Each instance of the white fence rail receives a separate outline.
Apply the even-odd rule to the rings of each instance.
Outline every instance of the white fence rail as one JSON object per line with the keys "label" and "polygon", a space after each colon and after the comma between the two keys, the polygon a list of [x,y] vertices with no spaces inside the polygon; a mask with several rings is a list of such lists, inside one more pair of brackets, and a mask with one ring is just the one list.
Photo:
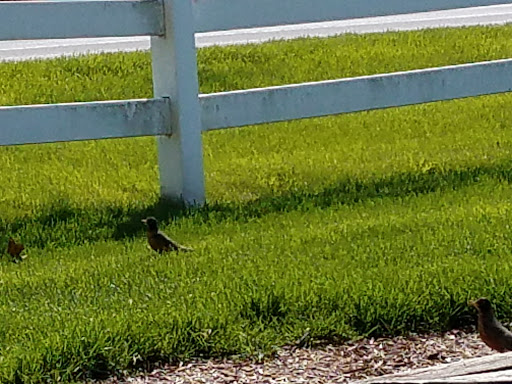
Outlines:
{"label": "white fence rail", "polygon": [[[201,95],[203,131],[231,127],[321,116],[431,102],[436,101],[512,91],[512,58],[474,64],[467,64],[360,77],[257,89]],[[503,80],[508,77],[508,81]]]}
{"label": "white fence rail", "polygon": [[91,0],[73,0],[69,1],[33,1],[27,2],[5,1],[0,4],[0,40],[44,39],[61,38],[97,37],[151,35],[163,35],[165,31],[163,13],[163,3],[158,0],[109,0],[105,1]]}
{"label": "white fence rail", "polygon": [[171,113],[169,98],[158,98],[160,99],[72,103],[53,105],[37,105],[6,107],[0,107],[0,144],[5,145],[29,144],[67,141],[71,141],[151,135],[165,135],[171,133],[169,124]]}
{"label": "white fence rail", "polygon": [[182,200],[187,204],[202,204],[205,200],[201,132],[215,129],[421,103],[512,91],[512,59],[451,66],[377,75],[204,95],[198,95],[198,83],[194,33],[219,30],[321,21],[511,3],[512,0],[275,0],[72,0],[62,1],[0,2],[0,40],[149,35],[151,39],[154,99],[5,107],[0,107],[0,145],[7,145],[139,136],[158,136],[161,192],[165,197]]}
{"label": "white fence rail", "polygon": [[200,0],[193,0],[195,23],[195,32],[202,32],[279,25],[338,20],[367,17],[430,11],[511,3],[507,0],[315,0]]}

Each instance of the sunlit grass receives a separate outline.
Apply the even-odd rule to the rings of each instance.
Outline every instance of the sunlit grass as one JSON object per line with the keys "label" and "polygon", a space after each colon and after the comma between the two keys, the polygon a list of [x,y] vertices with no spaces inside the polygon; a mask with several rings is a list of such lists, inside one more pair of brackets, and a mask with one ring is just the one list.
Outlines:
{"label": "sunlit grass", "polygon": [[[510,221],[512,217],[512,129],[512,100],[509,94],[213,132],[203,135],[208,205],[200,210],[179,211],[159,200],[156,149],[153,138],[143,138],[0,148],[0,247],[10,235],[26,244],[28,259],[15,265],[4,254],[0,264],[0,383],[71,381],[117,373],[156,361],[168,361],[200,355],[238,354],[244,356],[269,351],[300,338],[308,328],[313,338],[340,342],[353,337],[449,329],[472,322],[466,299],[487,294],[496,303],[501,317],[512,316],[510,303],[512,289]],[[202,49],[198,56],[202,92],[223,91],[510,57],[512,27],[477,27],[279,42],[261,45]],[[0,65],[0,103],[5,105],[150,97],[151,91],[150,57],[144,52]],[[147,249],[140,219],[151,214],[161,219],[164,230],[184,244],[195,247],[195,253],[158,256]]]}

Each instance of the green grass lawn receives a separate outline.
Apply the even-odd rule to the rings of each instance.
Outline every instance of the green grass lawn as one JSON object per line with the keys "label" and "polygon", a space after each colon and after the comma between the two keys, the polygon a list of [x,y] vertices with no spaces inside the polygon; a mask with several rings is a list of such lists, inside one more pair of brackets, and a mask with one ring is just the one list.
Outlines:
{"label": "green grass lawn", "polygon": [[[246,356],[268,353],[301,337],[308,328],[313,338],[338,342],[367,335],[388,335],[443,330],[474,323],[467,299],[485,295],[495,302],[501,319],[512,317],[512,238],[509,224],[512,218],[512,96],[508,94],[212,132],[203,135],[208,205],[199,210],[178,211],[159,199],[155,138],[141,138],[0,148],[0,247],[12,236],[26,244],[28,258],[20,264],[11,263],[5,253],[0,260],[0,383],[71,381],[102,377],[157,362],[227,354]],[[202,93],[214,92],[512,57],[512,26],[433,30],[305,40],[199,50],[198,58]],[[150,57],[146,52],[0,64],[0,105],[44,103],[149,97],[151,93]],[[181,243],[195,247],[196,253],[157,255],[147,249],[141,218],[151,214],[162,220],[162,228]]]}

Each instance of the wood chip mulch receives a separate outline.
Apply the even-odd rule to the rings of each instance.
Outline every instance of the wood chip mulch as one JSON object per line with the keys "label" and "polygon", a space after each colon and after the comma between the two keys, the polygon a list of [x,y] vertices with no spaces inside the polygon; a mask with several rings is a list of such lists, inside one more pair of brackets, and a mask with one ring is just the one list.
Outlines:
{"label": "wood chip mulch", "polygon": [[278,352],[274,358],[270,358],[261,363],[248,360],[244,361],[229,359],[196,359],[175,365],[169,365],[135,377],[119,379],[113,378],[103,382],[103,384],[129,383],[134,384],[197,384],[203,383],[222,384],[268,384],[303,383],[318,384],[343,383],[399,372],[409,369],[426,367],[438,364],[454,362],[466,358],[483,356],[496,353],[483,344],[477,334],[456,330],[441,334],[417,335],[406,337],[367,339],[336,346],[330,345],[312,348],[285,347]]}

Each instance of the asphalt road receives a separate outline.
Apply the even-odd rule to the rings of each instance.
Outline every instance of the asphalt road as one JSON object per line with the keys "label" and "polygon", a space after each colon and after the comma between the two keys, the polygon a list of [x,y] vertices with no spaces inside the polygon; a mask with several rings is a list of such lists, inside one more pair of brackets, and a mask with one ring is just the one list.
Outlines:
{"label": "asphalt road", "polygon": [[[225,45],[254,43],[277,39],[290,39],[306,36],[329,36],[344,33],[364,33],[460,26],[502,24],[512,22],[512,5],[498,5],[492,6],[399,15],[356,19],[340,21],[236,30],[196,34],[196,46],[201,47],[215,45]],[[131,37],[124,38],[55,39],[51,40],[0,41],[0,61],[17,61],[38,58],[46,58],[87,53],[144,50],[149,49],[149,37]]]}

